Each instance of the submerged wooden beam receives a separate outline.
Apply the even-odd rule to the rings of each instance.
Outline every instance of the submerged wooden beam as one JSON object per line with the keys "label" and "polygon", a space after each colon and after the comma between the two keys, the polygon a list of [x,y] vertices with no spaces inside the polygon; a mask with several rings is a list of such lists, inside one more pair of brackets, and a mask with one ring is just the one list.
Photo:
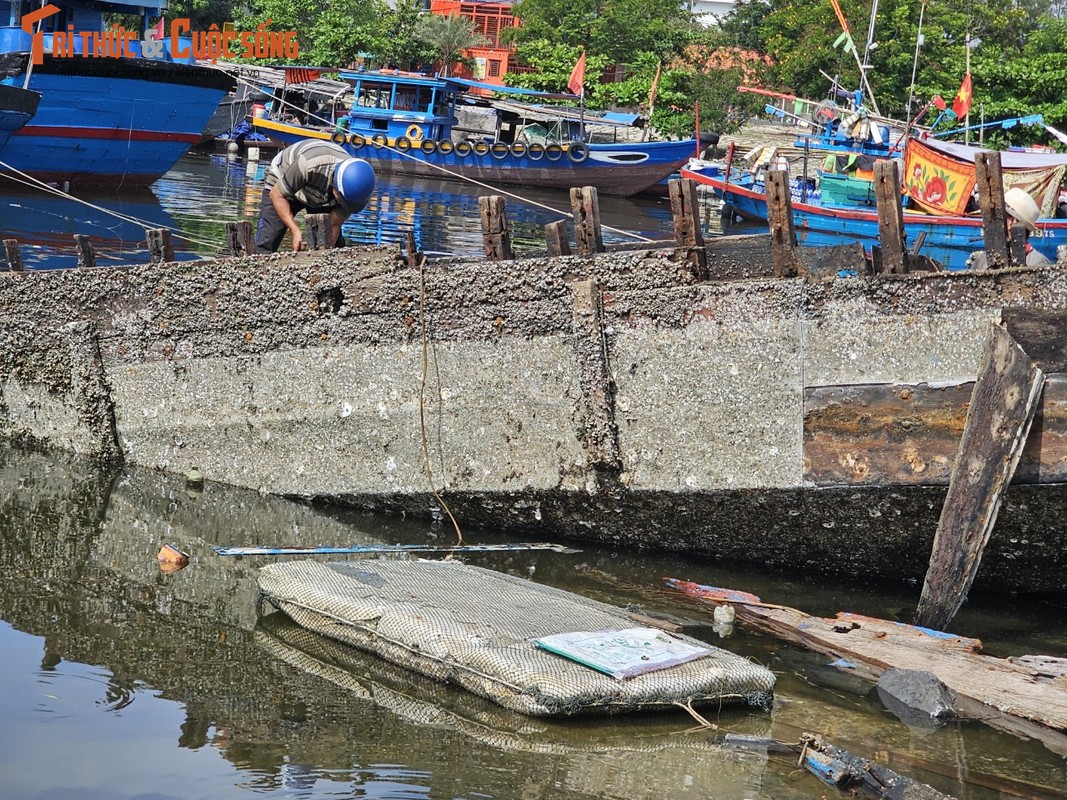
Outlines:
{"label": "submerged wooden beam", "polygon": [[988,338],[946,498],[935,536],[933,550],[916,616],[918,625],[941,629],[949,624],[964,601],[972,583],[1001,504],[1003,492],[1010,482],[1022,453],[1044,382],[1044,375],[1002,325],[993,324]]}
{"label": "submerged wooden beam", "polygon": [[838,668],[874,682],[889,667],[930,672],[957,695],[959,715],[976,719],[1001,730],[1037,739],[1055,752],[1067,755],[1067,684],[1062,679],[1048,678],[1032,667],[981,654],[981,641],[921,627],[839,611],[835,618],[818,618],[790,607],[764,602],[757,596],[743,592],[668,578],[667,585],[712,606],[733,605],[737,621],[830,657]]}

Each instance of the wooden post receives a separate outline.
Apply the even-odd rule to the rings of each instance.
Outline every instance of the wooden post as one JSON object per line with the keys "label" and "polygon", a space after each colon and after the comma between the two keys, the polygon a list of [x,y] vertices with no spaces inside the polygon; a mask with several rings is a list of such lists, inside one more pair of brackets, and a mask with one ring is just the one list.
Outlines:
{"label": "wooden post", "polygon": [[510,260],[514,258],[506,214],[504,197],[496,195],[479,197],[479,208],[481,219],[484,252],[490,260]]}
{"label": "wooden post", "polygon": [[24,270],[24,266],[17,240],[13,239],[4,239],[3,243],[9,270],[15,272],[20,272]]}
{"label": "wooden post", "polygon": [[405,249],[406,255],[405,259],[407,264],[410,268],[418,268],[419,262],[417,247],[415,237],[413,232],[409,231],[405,233]]}
{"label": "wooden post", "polygon": [[995,151],[982,151],[976,154],[975,161],[978,195],[983,220],[984,242],[987,265],[992,269],[1009,265],[1009,257],[1003,183],[1000,153]]}
{"label": "wooden post", "polygon": [[1014,265],[1023,266],[1026,262],[1026,251],[1027,231],[1026,226],[1018,222],[1010,227],[1008,243],[1010,262]]}
{"label": "wooden post", "polygon": [[605,252],[602,234],[597,191],[595,187],[574,187],[569,190],[576,236],[577,252],[582,255]]}
{"label": "wooden post", "polygon": [[881,250],[880,271],[889,274],[900,274],[908,272],[899,177],[894,159],[887,159],[874,162],[876,203],[878,215],[879,243]]}
{"label": "wooden post", "polygon": [[176,260],[171,233],[170,231],[164,228],[148,229],[145,234],[150,255],[150,263],[169,263]]}
{"label": "wooden post", "polygon": [[330,240],[331,227],[330,222],[330,214],[305,214],[305,221],[304,240],[308,250],[317,251],[331,248],[334,242]]}
{"label": "wooden post", "polygon": [[91,268],[96,266],[94,249],[91,244],[89,235],[75,234],[74,237],[78,253],[77,268]]}
{"label": "wooden post", "polygon": [[668,186],[676,242],[679,248],[687,250],[687,257],[693,267],[695,277],[702,280],[707,274],[703,235],[700,220],[696,184],[692,179],[670,180]]}
{"label": "wooden post", "polygon": [[551,257],[567,256],[571,254],[571,249],[567,231],[566,223],[563,219],[546,225],[544,229],[548,254]]}
{"label": "wooden post", "polygon": [[1003,493],[1010,482],[1023,449],[1044,383],[1044,374],[1003,326],[994,323],[987,341],[933,545],[933,549],[916,615],[916,625],[942,630],[951,622],[963,602],[976,574],[982,555],[998,513]]}
{"label": "wooden post", "polygon": [[774,277],[797,277],[801,272],[794,250],[796,246],[795,228],[793,222],[788,172],[781,170],[771,170],[766,173],[766,199],[768,206],[768,223],[771,235],[771,259]]}
{"label": "wooden post", "polygon": [[585,406],[583,438],[589,465],[599,473],[605,472],[618,474],[622,463],[615,413],[615,389],[602,319],[601,296],[595,280],[572,282],[573,304],[573,326],[575,353],[578,361],[582,401]]}
{"label": "wooden post", "polygon": [[228,249],[231,255],[236,256],[243,254],[252,254],[254,250],[254,239],[251,223],[246,220],[238,222],[226,222],[226,229]]}

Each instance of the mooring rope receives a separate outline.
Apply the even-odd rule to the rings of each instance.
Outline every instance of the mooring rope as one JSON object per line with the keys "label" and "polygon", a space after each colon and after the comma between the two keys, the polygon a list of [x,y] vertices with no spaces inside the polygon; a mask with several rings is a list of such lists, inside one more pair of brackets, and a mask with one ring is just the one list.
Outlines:
{"label": "mooring rope", "polygon": [[422,351],[422,368],[419,395],[419,408],[421,439],[424,459],[424,466],[432,495],[451,520],[455,530],[458,545],[464,545],[464,539],[458,522],[445,501],[438,492],[434,482],[430,459],[428,437],[425,418],[425,396],[429,361],[427,328],[425,314],[425,270],[426,258],[424,254],[412,252],[408,256],[413,260],[418,259],[420,283],[419,305]]}
{"label": "mooring rope", "polygon": [[139,226],[146,230],[162,228],[169,230],[174,237],[206,248],[217,248],[219,243],[206,241],[187,235],[174,226],[157,224],[98,205],[73,195],[38,179],[0,160],[0,169],[9,171],[20,177],[8,174],[0,173],[0,175],[15,183],[32,188],[39,189],[65,199],[73,201],[128,223]]}

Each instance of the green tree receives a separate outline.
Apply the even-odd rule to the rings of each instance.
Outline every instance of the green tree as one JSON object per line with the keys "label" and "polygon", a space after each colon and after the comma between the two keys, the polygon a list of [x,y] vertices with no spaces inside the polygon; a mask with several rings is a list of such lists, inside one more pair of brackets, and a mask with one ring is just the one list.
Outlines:
{"label": "green tree", "polygon": [[383,16],[377,40],[371,50],[378,58],[381,64],[407,70],[421,68],[430,68],[436,57],[436,53],[432,47],[416,37],[423,6],[422,0],[397,0],[395,7],[387,10]]}
{"label": "green tree", "polygon": [[221,27],[223,23],[232,21],[242,13],[235,11],[235,3],[231,0],[175,0],[170,3],[166,13],[167,19],[190,18],[192,30],[206,31],[213,23]]}
{"label": "green tree", "polygon": [[355,61],[359,53],[372,50],[381,40],[381,22],[388,10],[384,0],[328,0],[325,4],[312,0],[249,0],[247,15],[240,21],[244,30],[252,30],[267,19],[271,20],[270,28],[275,31],[297,31],[300,53],[295,62],[307,65],[344,67]]}
{"label": "green tree", "polygon": [[486,39],[475,31],[473,21],[468,18],[457,15],[444,16],[440,15],[424,15],[419,19],[415,32],[416,39],[432,48],[441,64],[441,73],[446,76],[450,74],[451,68],[459,59],[462,51],[486,44]]}

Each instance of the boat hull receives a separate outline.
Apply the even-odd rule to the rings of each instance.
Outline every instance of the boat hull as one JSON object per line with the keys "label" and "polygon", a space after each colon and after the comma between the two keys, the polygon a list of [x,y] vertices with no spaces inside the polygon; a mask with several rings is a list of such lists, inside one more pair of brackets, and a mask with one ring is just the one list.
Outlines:
{"label": "boat hull", "polygon": [[34,66],[29,88],[41,94],[40,106],[34,118],[11,136],[0,158],[9,167],[42,180],[84,187],[149,185],[168,171],[201,137],[201,132],[232,84],[231,78],[213,69],[184,64],[128,58],[56,58],[46,55],[43,65]]}
{"label": "boat hull", "polygon": [[[854,208],[823,206],[794,200],[792,204],[795,230],[801,245],[825,246],[858,241],[868,249],[878,243],[878,219],[876,208]],[[940,262],[947,270],[967,269],[967,258],[975,251],[984,249],[982,222],[980,217],[939,217],[905,211],[903,215],[906,239],[909,244],[916,242],[921,234],[926,233],[920,253]],[[766,198],[763,191],[734,183],[727,184],[721,176],[710,175],[696,170],[683,170],[681,174],[711,188],[728,204],[734,213],[750,221],[765,222],[769,219]],[[1067,245],[1067,219],[1042,219],[1030,239],[1035,249],[1055,263],[1059,245]]]}
{"label": "boat hull", "polygon": [[40,95],[35,92],[17,87],[0,84],[0,151],[3,151],[5,145],[13,133],[23,127],[34,115],[39,107]]}
{"label": "boat hull", "polygon": [[[536,161],[527,155],[517,155],[509,148],[483,147],[486,152],[461,155],[455,151],[444,155],[438,148],[432,154],[419,150],[417,141],[407,152],[396,149],[396,138],[380,146],[369,143],[357,148],[347,141],[343,145],[353,156],[366,159],[377,173],[474,181],[492,186],[513,185],[553,189],[592,186],[604,194],[628,196],[641,192],[679,169],[693,155],[695,143],[691,141],[588,145],[588,156],[579,161],[562,151],[554,161],[546,154]],[[330,141],[332,135],[328,132],[266,120],[255,120],[256,129],[284,145],[311,138]]]}

